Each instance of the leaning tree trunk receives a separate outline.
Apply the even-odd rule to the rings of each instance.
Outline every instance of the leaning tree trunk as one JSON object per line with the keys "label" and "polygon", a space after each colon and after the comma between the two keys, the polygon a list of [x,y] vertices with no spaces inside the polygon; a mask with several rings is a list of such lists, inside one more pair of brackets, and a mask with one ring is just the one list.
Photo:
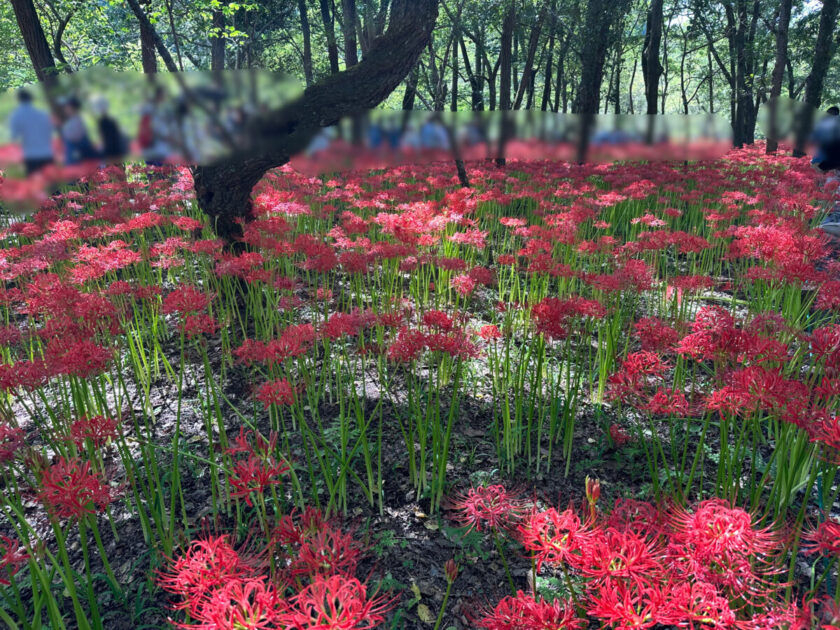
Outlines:
{"label": "leaning tree trunk", "polygon": [[389,95],[415,66],[428,41],[437,17],[439,0],[394,0],[388,29],[373,42],[367,56],[356,65],[337,74],[329,76],[307,88],[299,98],[283,107],[254,117],[249,123],[247,144],[217,163],[197,166],[193,170],[195,192],[199,207],[210,217],[219,235],[232,243],[242,237],[242,224],[251,218],[251,190],[267,171],[287,163],[291,157],[303,150],[321,129],[335,124],[343,117],[356,116],[377,105]]}
{"label": "leaning tree trunk", "polygon": [[824,81],[833,55],[834,44],[833,40],[840,4],[840,0],[823,0],[819,26],[811,70],[806,80],[805,87],[804,100],[808,107],[803,120],[796,135],[796,143],[793,156],[802,157],[805,153],[804,148],[813,123],[814,111],[820,106]]}
{"label": "leaning tree trunk", "polygon": [[787,57],[789,24],[791,15],[792,0],[781,0],[775,34],[776,51],[774,68],[772,74],[769,101],[769,132],[766,147],[766,154],[773,154],[777,151],[779,131],[778,124],[778,100],[781,94],[783,79]]}

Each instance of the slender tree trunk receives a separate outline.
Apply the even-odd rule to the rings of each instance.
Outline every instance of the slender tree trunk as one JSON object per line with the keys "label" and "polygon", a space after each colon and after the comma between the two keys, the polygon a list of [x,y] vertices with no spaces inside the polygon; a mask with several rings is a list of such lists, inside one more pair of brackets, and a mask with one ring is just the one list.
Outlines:
{"label": "slender tree trunk", "polygon": [[184,69],[181,49],[180,47],[179,38],[176,30],[172,4],[172,0],[167,0],[165,3],[170,29],[170,34],[172,38],[178,61],[178,68],[183,73]]}
{"label": "slender tree trunk", "polygon": [[335,74],[339,72],[338,50],[335,33],[334,14],[331,13],[330,6],[330,0],[320,0],[320,10],[325,32],[330,70],[331,74]]}
{"label": "slender tree trunk", "polygon": [[766,148],[766,154],[773,154],[778,150],[779,126],[778,100],[781,94],[787,56],[789,26],[792,8],[792,0],[781,0],[775,28],[775,62],[771,78],[771,85],[768,103],[769,115],[769,130]]}
{"label": "slender tree trunk", "polygon": [[508,136],[508,126],[507,113],[511,108],[511,88],[512,54],[513,39],[516,15],[516,9],[515,0],[508,0],[508,6],[503,22],[499,63],[500,67],[499,100],[499,108],[502,112],[501,123],[501,131],[499,141],[499,148],[496,160],[497,166],[504,166],[506,162],[504,156],[504,150]]}
{"label": "slender tree trunk", "polygon": [[647,15],[646,28],[642,59],[642,71],[645,87],[645,94],[647,106],[646,115],[652,116],[657,114],[659,80],[663,72],[663,67],[660,61],[660,50],[663,26],[663,0],[651,0],[651,5]]}
{"label": "slender tree trunk", "polygon": [[628,110],[630,115],[635,115],[634,106],[633,91],[635,78],[638,64],[638,58],[634,59],[633,70],[632,69],[628,90]]}
{"label": "slender tree trunk", "polygon": [[540,110],[544,112],[548,110],[551,100],[551,96],[553,73],[553,57],[555,41],[555,36],[552,28],[552,30],[549,41],[548,52],[544,77],[544,86]]}
{"label": "slender tree trunk", "polygon": [[805,82],[804,99],[807,106],[803,123],[797,133],[794,156],[804,156],[804,148],[813,123],[814,111],[820,107],[824,82],[834,51],[834,38],[840,4],[840,0],[823,0],[817,37],[814,49],[814,54],[810,72]]}
{"label": "slender tree trunk", "polygon": [[508,5],[503,22],[500,46],[500,55],[499,104],[499,109],[505,111],[510,110],[511,106],[511,85],[513,35],[515,24],[515,0],[508,0]]}
{"label": "slender tree trunk", "polygon": [[[140,28],[141,60],[142,67],[145,74],[154,74],[158,71],[154,37],[154,29],[149,19],[139,21]],[[148,4],[141,10],[145,13],[148,9]]]}
{"label": "slender tree trunk", "polygon": [[526,91],[532,87],[533,81],[535,74],[534,62],[541,32],[548,10],[548,3],[543,3],[535,23],[531,31],[522,78],[518,88],[516,97],[513,108],[519,109]]}
{"label": "slender tree trunk", "polygon": [[458,48],[460,36],[456,26],[456,31],[452,37],[452,72],[451,95],[451,103],[450,107],[451,111],[456,112],[458,109],[458,77],[459,71],[458,52]]}
{"label": "slender tree trunk", "polygon": [[345,61],[345,68],[350,68],[358,63],[357,41],[356,34],[356,23],[357,17],[356,4],[356,0],[342,0],[343,12],[343,20],[342,27],[344,39]]}
{"label": "slender tree trunk", "polygon": [[313,67],[311,43],[311,33],[306,0],[298,0],[298,6],[300,18],[301,29],[303,40],[303,66],[306,85],[307,87],[313,83]]}
{"label": "slender tree trunk", "polygon": [[[212,11],[212,27],[213,31],[211,37],[211,71],[215,73],[219,73],[223,71],[225,67],[226,47],[226,39],[225,35],[226,23],[225,15],[221,5]],[[223,1],[222,5],[227,4]]]}

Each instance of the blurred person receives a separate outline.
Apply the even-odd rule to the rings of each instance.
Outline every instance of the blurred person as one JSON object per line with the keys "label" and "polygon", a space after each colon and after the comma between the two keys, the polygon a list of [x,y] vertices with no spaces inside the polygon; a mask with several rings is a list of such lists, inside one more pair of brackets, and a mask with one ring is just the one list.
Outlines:
{"label": "blurred person", "polygon": [[19,106],[12,112],[9,122],[12,139],[21,143],[25,171],[28,176],[42,169],[48,165],[54,163],[52,140],[54,128],[51,118],[47,112],[38,108],[33,105],[33,95],[28,91],[22,88],[17,95]]}
{"label": "blurred person", "polygon": [[109,112],[109,101],[103,96],[98,96],[91,100],[91,109],[97,118],[97,123],[101,144],[100,154],[104,161],[111,163],[119,163],[123,162],[128,152],[128,142],[119,125]]}
{"label": "blurred person", "polygon": [[65,165],[75,165],[87,160],[99,157],[90,139],[86,124],[81,114],[81,102],[77,97],[71,96],[64,101],[63,108],[65,119],[61,127],[61,136],[65,151]]}
{"label": "blurred person", "polygon": [[153,96],[142,108],[137,138],[143,159],[149,166],[162,166],[172,153],[170,142],[172,124],[166,108],[166,92],[158,86]]}
{"label": "blurred person", "polygon": [[[829,184],[838,180],[836,172],[840,165],[840,108],[833,106],[827,110],[825,115],[815,126],[811,135],[811,140],[816,146],[816,151],[811,163],[817,168],[828,175],[825,183]],[[820,226],[823,231],[833,237],[840,237],[840,203],[835,202],[829,214],[825,218]]]}
{"label": "blurred person", "polygon": [[432,150],[447,150],[449,147],[449,142],[446,130],[440,120],[439,115],[431,115],[421,127],[420,132],[420,142],[423,149]]}

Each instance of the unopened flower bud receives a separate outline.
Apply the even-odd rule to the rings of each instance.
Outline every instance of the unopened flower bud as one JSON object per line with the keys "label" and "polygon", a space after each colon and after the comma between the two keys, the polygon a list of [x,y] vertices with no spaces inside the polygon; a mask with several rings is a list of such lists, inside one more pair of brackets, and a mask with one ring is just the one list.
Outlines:
{"label": "unopened flower bud", "polygon": [[458,567],[453,559],[450,559],[445,562],[444,568],[447,581],[450,583],[454,582],[457,577],[458,573]]}

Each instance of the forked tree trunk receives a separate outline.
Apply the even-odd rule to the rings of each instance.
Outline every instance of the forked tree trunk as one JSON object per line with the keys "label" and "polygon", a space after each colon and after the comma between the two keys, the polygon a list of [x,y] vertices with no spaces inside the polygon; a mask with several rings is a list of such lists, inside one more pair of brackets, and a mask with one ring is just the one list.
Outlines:
{"label": "forked tree trunk", "polygon": [[146,13],[137,0],[126,0],[128,4],[138,21],[141,29],[141,41],[144,33],[154,42],[155,49],[160,56],[169,72],[178,72],[178,68],[161,37],[152,24]]}
{"label": "forked tree trunk", "polygon": [[358,115],[377,105],[392,92],[415,66],[428,41],[436,20],[439,0],[394,0],[388,29],[373,42],[367,55],[361,62],[342,72],[327,77],[307,88],[299,98],[283,107],[257,116],[248,124],[248,144],[216,164],[198,166],[193,169],[196,196],[199,206],[210,218],[220,236],[233,243],[242,235],[241,222],[249,221],[251,214],[251,190],[267,171],[287,163],[292,156],[302,151],[322,128],[333,125],[344,117]]}

